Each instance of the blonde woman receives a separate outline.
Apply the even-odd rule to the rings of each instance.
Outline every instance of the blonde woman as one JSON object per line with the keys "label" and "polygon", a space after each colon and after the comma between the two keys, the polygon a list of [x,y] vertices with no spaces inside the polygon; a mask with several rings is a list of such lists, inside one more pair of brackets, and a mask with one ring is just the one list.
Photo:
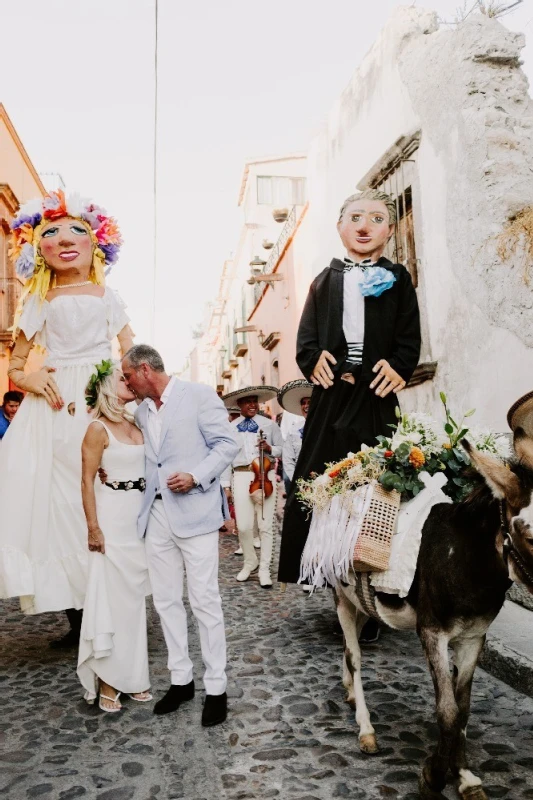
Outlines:
{"label": "blonde woman", "polygon": [[[144,489],[145,462],[143,436],[125,406],[136,397],[126,385],[122,371],[109,360],[98,365],[87,387],[86,401],[93,414],[82,444],[82,497],[87,526],[90,558],[88,583],[79,645],[78,676],[86,691],[85,699],[92,704],[98,694],[100,710],[113,713],[121,710],[120,695],[126,692],[132,699],[142,702],[150,702],[145,597],[149,592],[144,543],[137,535],[137,521]],[[95,479],[100,466],[105,474],[105,483]]]}

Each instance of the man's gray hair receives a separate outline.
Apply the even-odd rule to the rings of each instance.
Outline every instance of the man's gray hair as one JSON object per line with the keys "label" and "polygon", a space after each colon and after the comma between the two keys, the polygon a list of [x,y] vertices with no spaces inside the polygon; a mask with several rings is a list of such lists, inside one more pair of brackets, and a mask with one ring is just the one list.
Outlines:
{"label": "man's gray hair", "polygon": [[131,347],[124,356],[129,362],[134,369],[138,369],[144,362],[156,372],[165,372],[165,367],[162,357],[156,349],[146,344],[136,344]]}
{"label": "man's gray hair", "polygon": [[395,200],[389,195],[384,192],[374,189],[369,188],[348,197],[344,202],[340,210],[339,217],[339,222],[341,221],[347,208],[351,203],[361,199],[368,199],[382,202],[387,208],[389,215],[389,222],[391,225],[396,223],[397,217],[397,213]]}

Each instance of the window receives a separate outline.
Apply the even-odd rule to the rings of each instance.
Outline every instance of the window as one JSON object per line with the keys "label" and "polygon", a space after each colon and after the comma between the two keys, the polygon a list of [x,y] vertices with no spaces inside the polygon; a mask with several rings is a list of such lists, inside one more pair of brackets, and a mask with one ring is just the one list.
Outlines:
{"label": "window", "polygon": [[12,325],[14,315],[22,287],[14,273],[14,268],[8,257],[9,237],[9,227],[6,222],[0,219],[0,341],[11,341],[11,334],[7,329]]}
{"label": "window", "polygon": [[415,157],[419,142],[419,133],[407,139],[401,139],[361,183],[371,188],[381,190],[395,198],[396,204],[397,220],[394,234],[383,254],[393,262],[403,264],[410,273],[414,286],[418,286],[418,273],[414,223],[413,216],[413,187],[416,183],[416,164]]}
{"label": "window", "polygon": [[276,357],[271,364],[271,385],[275,387],[279,387],[279,362]]}
{"label": "window", "polygon": [[306,178],[298,178],[271,176],[257,176],[257,186],[258,204],[277,206],[284,206],[305,205],[306,199]]}

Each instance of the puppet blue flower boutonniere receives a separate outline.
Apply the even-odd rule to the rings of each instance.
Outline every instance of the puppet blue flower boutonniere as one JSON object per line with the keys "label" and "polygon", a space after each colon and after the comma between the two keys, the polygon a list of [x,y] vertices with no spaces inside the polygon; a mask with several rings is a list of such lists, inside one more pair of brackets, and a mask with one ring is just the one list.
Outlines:
{"label": "puppet blue flower boutonniere", "polygon": [[395,275],[389,270],[383,267],[376,266],[367,268],[364,272],[362,279],[359,285],[361,293],[364,297],[371,296],[378,297],[384,292],[392,287],[396,279]]}

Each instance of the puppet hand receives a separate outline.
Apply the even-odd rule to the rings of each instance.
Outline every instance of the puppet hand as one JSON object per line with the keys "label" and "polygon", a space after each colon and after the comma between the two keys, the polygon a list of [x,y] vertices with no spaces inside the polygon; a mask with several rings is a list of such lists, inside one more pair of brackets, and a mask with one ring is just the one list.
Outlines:
{"label": "puppet hand", "polygon": [[311,382],[326,389],[333,385],[333,373],[329,365],[331,362],[334,366],[337,362],[334,356],[324,349],[311,375]]}
{"label": "puppet hand", "polygon": [[60,391],[52,375],[56,370],[51,367],[43,367],[41,370],[25,375],[19,380],[17,385],[24,390],[44,397],[48,403],[54,410],[58,410],[62,408],[64,404]]}
{"label": "puppet hand", "polygon": [[405,387],[406,383],[402,377],[394,370],[386,360],[382,359],[373,367],[373,372],[377,373],[376,377],[370,385],[370,389],[376,388],[376,395],[380,397],[385,397],[392,391],[396,394]]}

